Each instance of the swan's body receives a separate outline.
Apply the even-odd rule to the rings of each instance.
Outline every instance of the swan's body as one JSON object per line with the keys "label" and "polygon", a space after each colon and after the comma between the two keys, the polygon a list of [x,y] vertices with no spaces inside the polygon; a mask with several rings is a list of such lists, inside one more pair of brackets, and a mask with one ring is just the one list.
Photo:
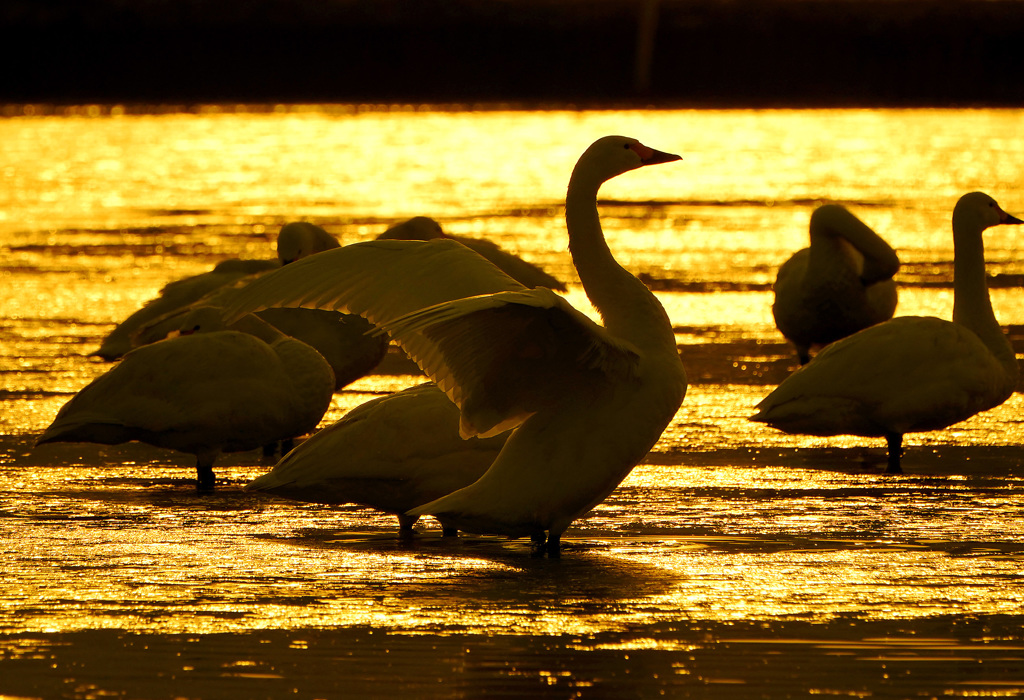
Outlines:
{"label": "swan's body", "polygon": [[867,327],[892,318],[897,302],[897,290],[893,278],[899,267],[899,260],[894,250],[878,235],[841,205],[829,204],[814,210],[810,222],[810,246],[797,252],[780,267],[774,287],[775,299],[771,310],[780,332],[795,346],[801,365],[809,361],[811,348],[826,345]]}
{"label": "swan's body", "polygon": [[473,483],[487,470],[505,443],[506,434],[485,438],[461,439],[459,432],[459,410],[435,384],[428,383],[362,403],[338,421],[318,432],[286,455],[271,471],[247,485],[245,490],[265,492],[301,501],[338,504],[351,503],[363,505],[397,515],[403,531],[407,531],[417,519],[404,512]]}
{"label": "swan's body", "polygon": [[378,236],[378,240],[419,240],[424,241],[442,238],[448,238],[459,242],[493,263],[508,275],[525,286],[531,288],[541,286],[560,291],[567,291],[566,286],[561,281],[547,273],[537,266],[506,251],[490,240],[445,234],[440,225],[433,219],[423,216],[418,216],[393,226]]}
{"label": "swan's body", "polygon": [[[53,422],[36,443],[79,442],[117,444],[134,440],[196,456],[198,484],[203,490],[214,487],[213,462],[221,452],[247,451],[277,441],[290,439],[314,430],[330,404],[334,383],[333,373],[321,355],[307,345],[286,336],[253,316],[244,317],[232,327],[238,330],[220,330],[184,335],[139,348],[126,354],[119,363],[85,387],[62,407]],[[220,310],[211,309],[212,317],[220,321]]]}
{"label": "swan's body", "polygon": [[139,344],[136,339],[139,331],[156,320],[184,309],[198,302],[204,297],[222,288],[230,286],[308,255],[340,246],[338,240],[319,227],[305,222],[294,222],[284,225],[278,235],[277,247],[278,259],[248,260],[231,259],[220,262],[211,271],[172,282],[162,288],[159,296],[149,301],[114,328],[92,354],[107,360],[116,360]]}
{"label": "swan's body", "polygon": [[674,161],[679,157],[652,150],[633,139],[611,135],[595,142],[581,157],[573,171],[565,201],[570,250],[582,284],[606,325],[598,325],[547,288],[528,289],[462,245],[448,240],[365,242],[322,254],[269,274],[243,290],[228,317],[273,304],[336,308],[360,314],[387,331],[461,409],[460,430],[463,437],[490,436],[515,428],[489,470],[475,483],[408,512],[410,516],[435,515],[445,527],[477,533],[532,537],[550,556],[558,555],[560,534],[575,520],[604,499],[651,449],[680,406],[687,387],[670,320],[655,296],[636,278],[616,263],[603,237],[596,200],[602,182],[644,165]]}
{"label": "swan's body", "polygon": [[903,434],[941,429],[1003,403],[1015,389],[1019,372],[1014,352],[994,316],[986,285],[982,233],[985,228],[999,224],[1021,224],[1020,220],[1004,213],[989,195],[971,192],[960,199],[953,212],[954,260],[954,306],[952,322],[932,317],[899,317],[867,328],[827,347],[809,363],[794,373],[758,405],[759,411],[752,419],[790,433],[828,436],[842,434],[887,438],[889,453],[888,472],[899,472]]}
{"label": "swan's body", "polygon": [[[254,314],[283,333],[309,345],[319,352],[330,365],[335,377],[335,391],[368,374],[383,360],[388,348],[388,338],[372,333],[373,326],[357,315],[317,309],[287,308],[269,308]],[[147,345],[179,332],[186,318],[197,309],[207,307],[223,308],[250,279],[236,286],[225,286],[202,298],[197,302],[155,319],[139,329],[133,337],[133,343],[137,346]]]}

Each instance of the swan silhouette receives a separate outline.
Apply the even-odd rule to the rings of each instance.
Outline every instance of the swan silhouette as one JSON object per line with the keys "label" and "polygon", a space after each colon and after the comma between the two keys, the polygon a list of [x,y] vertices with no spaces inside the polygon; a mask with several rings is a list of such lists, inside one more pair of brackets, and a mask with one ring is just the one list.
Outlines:
{"label": "swan silhouette", "polygon": [[897,317],[858,332],[825,348],[809,363],[795,372],[758,404],[758,411],[751,419],[789,433],[825,436],[844,434],[886,438],[888,450],[887,473],[900,473],[904,433],[939,430],[1003,403],[1016,388],[1019,371],[1015,353],[996,320],[987,289],[982,231],[998,224],[1022,224],[1021,220],[1004,212],[990,195],[974,191],[961,197],[953,210],[952,223],[954,246],[954,304],[952,322],[932,317]]}
{"label": "swan silhouette", "polygon": [[59,442],[111,444],[138,441],[191,454],[196,457],[197,485],[203,491],[215,486],[213,464],[219,453],[245,451],[308,433],[316,427],[330,405],[335,376],[324,358],[309,346],[286,335],[252,315],[245,315],[225,330],[220,309],[200,307],[183,322],[194,333],[164,340],[127,353],[121,361],[69,399],[35,445]]}
{"label": "swan silhouette", "polygon": [[899,260],[894,250],[868,226],[841,205],[827,204],[816,209],[809,220],[810,246],[797,252],[780,267],[774,287],[773,317],[780,332],[794,345],[801,364],[809,362],[811,347],[826,345],[867,327],[892,318],[897,304],[897,291],[893,277],[899,269]]}
{"label": "swan silhouette", "polygon": [[307,222],[291,222],[282,227],[277,240],[277,259],[257,260],[231,259],[219,262],[211,271],[170,282],[161,289],[159,296],[149,301],[119,324],[105,337],[99,348],[90,354],[109,361],[116,360],[138,345],[139,332],[148,325],[169,314],[177,313],[198,302],[204,297],[224,287],[237,284],[254,276],[314,253],[338,247],[338,241],[322,228]]}
{"label": "swan silhouette", "polygon": [[[335,376],[335,391],[366,375],[379,365],[387,353],[389,343],[386,337],[371,333],[374,327],[360,316],[319,309],[287,308],[268,308],[254,314],[283,333],[311,346],[327,360]],[[249,283],[256,277],[248,277],[233,284],[225,285],[203,297],[195,303],[153,319],[133,334],[132,341],[136,347],[150,344],[179,333],[183,325],[189,326],[185,320],[195,309],[214,307],[223,308],[244,285]]]}
{"label": "swan silhouette", "polygon": [[350,411],[338,421],[316,433],[282,458],[272,470],[249,483],[244,490],[267,493],[301,501],[336,504],[359,504],[397,515],[401,532],[407,535],[418,517],[404,515],[407,511],[472,483],[486,471],[503,447],[508,433],[486,438],[462,439],[459,433],[459,410],[434,383],[426,383],[365,402]]}
{"label": "swan silhouette", "polygon": [[654,150],[631,138],[607,135],[586,148],[571,174],[566,199],[566,221],[571,255],[585,291],[604,321],[600,326],[546,287],[526,288],[458,242],[443,239],[424,242],[387,240],[359,243],[311,257],[271,273],[247,286],[226,312],[229,318],[270,305],[325,307],[359,313],[386,331],[460,407],[460,435],[489,437],[514,428],[491,467],[474,483],[408,512],[408,516],[434,515],[444,526],[473,533],[532,537],[537,555],[559,556],[561,535],[571,522],[601,502],[652,448],[682,403],[687,384],[669,317],[653,293],[615,261],[603,236],[597,204],[597,191],[605,181],[642,166],[679,160],[678,156]]}

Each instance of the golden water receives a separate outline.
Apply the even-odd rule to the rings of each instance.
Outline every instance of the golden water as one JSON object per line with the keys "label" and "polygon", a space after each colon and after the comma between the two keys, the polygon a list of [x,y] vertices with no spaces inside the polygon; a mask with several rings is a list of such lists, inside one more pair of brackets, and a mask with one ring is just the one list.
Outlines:
{"label": "golden water", "polygon": [[[155,678],[170,679],[180,695],[373,694],[386,682],[420,696],[471,697],[490,692],[547,697],[639,695],[714,687],[715,697],[783,696],[787,693],[965,696],[1024,693],[1024,479],[1020,397],[948,430],[907,437],[906,476],[881,477],[879,440],[791,437],[745,421],[755,403],[796,365],[771,322],[771,286],[777,264],[806,243],[808,214],[823,199],[843,201],[896,247],[904,263],[899,314],[951,315],[949,211],[960,193],[983,188],[1012,213],[1024,214],[1024,111],[837,111],[471,112],[341,107],[209,108],[190,113],[135,115],[108,109],[0,119],[0,401],[0,529],[4,586],[0,616],[0,695],[172,695]],[[270,467],[254,454],[224,456],[216,469],[227,485],[212,497],[194,494],[189,458],[140,445],[31,447],[64,400],[109,366],[86,356],[110,329],[168,282],[230,257],[270,257],[280,224],[299,219],[320,223],[345,243],[371,238],[396,220],[425,213],[451,233],[489,237],[574,284],[568,297],[587,309],[566,249],[560,206],[568,173],[582,149],[604,133],[624,133],[683,156],[683,162],[629,173],[604,187],[603,221],[613,250],[627,269],[650,276],[675,325],[692,385],[682,408],[654,450],[610,498],[568,531],[562,561],[531,560],[526,543],[479,536],[444,542],[429,522],[411,544],[397,541],[393,518],[353,507],[331,507],[252,497],[240,487]],[[986,235],[989,272],[1005,281],[1024,273],[1017,229],[1005,226]],[[325,423],[372,396],[422,381],[418,376],[391,373],[365,377],[337,395]],[[1019,342],[1024,292],[1003,283],[992,291],[997,315]],[[108,654],[138,673],[97,671]]]}

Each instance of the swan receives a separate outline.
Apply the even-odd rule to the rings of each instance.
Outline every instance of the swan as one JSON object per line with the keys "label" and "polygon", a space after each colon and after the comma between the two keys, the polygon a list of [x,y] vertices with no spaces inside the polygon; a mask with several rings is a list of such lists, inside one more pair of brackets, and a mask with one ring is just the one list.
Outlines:
{"label": "swan", "polygon": [[[360,316],[327,310],[295,308],[268,308],[254,314],[280,331],[309,345],[319,352],[330,365],[335,377],[335,392],[366,375],[379,365],[387,353],[389,343],[387,337],[372,333],[373,326]],[[240,288],[252,280],[247,279],[233,285],[226,285],[203,297],[193,304],[154,319],[134,333],[131,340],[136,347],[153,343],[180,332],[185,318],[197,308],[210,307],[223,308]]]}
{"label": "swan", "polygon": [[604,181],[640,167],[679,160],[678,156],[651,149],[633,138],[606,135],[585,150],[571,173],[566,199],[566,220],[570,252],[583,288],[605,323],[600,326],[547,287],[528,289],[461,244],[445,239],[425,241],[380,240],[358,243],[302,260],[265,276],[245,288],[226,312],[227,319],[271,305],[326,307],[359,313],[388,333],[460,409],[460,435],[490,437],[514,428],[491,467],[474,483],[406,513],[411,516],[434,515],[447,528],[482,534],[532,537],[537,555],[560,556],[560,536],[572,521],[603,501],[655,444],[683,401],[687,386],[670,319],[652,291],[615,261],[605,240],[597,206],[597,193]]}
{"label": "swan", "polygon": [[90,354],[109,361],[116,360],[137,345],[133,338],[143,327],[162,317],[179,311],[197,302],[205,296],[223,287],[236,284],[257,275],[314,253],[339,247],[338,241],[330,234],[316,225],[306,222],[292,222],[284,225],[277,237],[277,260],[247,260],[231,259],[220,262],[210,271],[171,282],[162,288],[158,297],[149,301],[119,324],[105,337],[99,348]]}
{"label": "swan", "polygon": [[333,393],[334,375],[324,358],[306,344],[289,337],[252,315],[245,315],[224,331],[219,308],[197,308],[185,321],[187,328],[196,332],[147,345],[127,353],[122,360],[70,398],[37,441],[36,446],[57,442],[83,442],[110,444],[138,441],[195,455],[199,490],[214,488],[213,462],[221,452],[246,451],[313,431],[328,409]]}
{"label": "swan", "polygon": [[419,240],[424,241],[440,238],[447,238],[458,241],[493,263],[511,277],[527,287],[533,288],[540,286],[564,292],[568,290],[565,284],[533,264],[501,248],[490,240],[445,234],[437,220],[424,216],[417,216],[393,226],[378,236],[378,240]]}
{"label": "swan", "polygon": [[284,224],[278,235],[277,246],[277,256],[281,265],[286,265],[313,254],[340,247],[338,240],[322,228],[309,222],[297,221]]}
{"label": "swan", "polygon": [[272,470],[246,485],[245,490],[266,493],[302,501],[337,504],[355,503],[398,515],[401,533],[408,534],[418,517],[405,515],[406,511],[471,484],[487,470],[505,443],[506,433],[492,437],[463,440],[459,433],[459,410],[434,383],[426,383],[363,403],[347,413],[343,418],[316,433],[282,458]]}
{"label": "swan", "polygon": [[986,284],[982,231],[998,224],[1022,224],[1021,220],[1004,212],[991,196],[975,191],[960,198],[952,214],[954,249],[954,305],[952,322],[932,317],[897,317],[858,332],[825,348],[811,361],[788,377],[757,406],[758,412],[750,418],[789,433],[827,436],[843,434],[886,438],[888,450],[887,473],[901,473],[902,440],[905,433],[942,429],[1004,402],[1016,388],[1019,371],[1014,351],[995,318]]}
{"label": "swan", "polygon": [[896,252],[870,228],[843,206],[836,204],[819,206],[812,214],[809,222],[810,246],[799,251],[780,266],[774,287],[773,314],[777,328],[794,345],[801,364],[809,362],[811,348],[828,344],[869,326],[892,318],[897,304],[897,290],[893,278],[900,266]]}

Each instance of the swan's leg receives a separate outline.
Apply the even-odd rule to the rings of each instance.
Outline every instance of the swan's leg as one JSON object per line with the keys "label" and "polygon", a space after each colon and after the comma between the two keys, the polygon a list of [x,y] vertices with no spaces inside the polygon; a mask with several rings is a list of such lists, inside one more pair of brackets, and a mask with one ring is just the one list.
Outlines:
{"label": "swan's leg", "polygon": [[899,474],[903,473],[900,462],[903,450],[902,445],[903,434],[889,433],[886,436],[888,451],[888,462],[887,467],[884,473],[889,474]]}
{"label": "swan's leg", "polygon": [[412,516],[402,513],[397,515],[399,522],[399,534],[400,538],[404,538],[411,537],[414,533],[413,526],[418,520],[420,516]]}
{"label": "swan's leg", "polygon": [[547,540],[546,547],[548,558],[560,558],[560,533],[550,532]]}
{"label": "swan's leg", "polygon": [[530,536],[533,544],[532,557],[539,558],[546,555],[550,558],[560,558],[560,533],[550,532],[546,538],[543,532]]}
{"label": "swan's leg", "polygon": [[532,556],[536,558],[543,557],[546,551],[546,537],[545,532],[541,531],[531,535],[532,551]]}
{"label": "swan's leg", "polygon": [[274,442],[263,445],[262,450],[262,454],[264,458],[277,460],[278,456],[283,457],[294,448],[294,438],[289,438],[284,440]]}
{"label": "swan's leg", "polygon": [[810,361],[809,347],[803,346],[798,346],[796,348],[799,361],[802,366],[808,364]]}
{"label": "swan's leg", "polygon": [[210,491],[214,490],[215,484],[215,478],[213,470],[213,460],[206,460],[202,458],[198,458],[196,467],[197,473],[197,490],[202,491]]}

